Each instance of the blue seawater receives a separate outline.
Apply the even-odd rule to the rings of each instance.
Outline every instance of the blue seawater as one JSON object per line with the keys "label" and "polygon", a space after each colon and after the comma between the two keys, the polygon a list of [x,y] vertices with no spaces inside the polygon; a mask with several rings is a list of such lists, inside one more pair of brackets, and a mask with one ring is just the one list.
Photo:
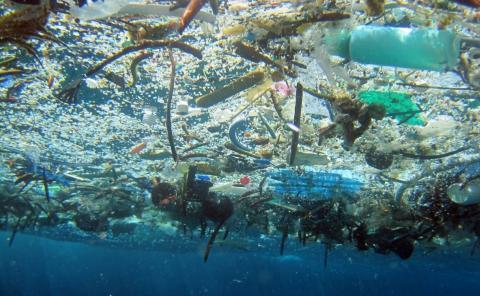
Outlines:
{"label": "blue seawater", "polygon": [[383,256],[369,252],[360,252],[342,248],[334,250],[329,254],[327,268],[323,266],[323,247],[319,246],[297,252],[288,253],[282,257],[277,254],[234,251],[216,249],[207,263],[202,260],[202,244],[197,251],[183,253],[159,251],[147,251],[116,249],[69,242],[61,242],[19,233],[10,249],[6,241],[10,234],[6,232],[0,232],[0,296],[13,295],[71,295],[214,295],[242,296],[265,295],[300,295],[304,296],[339,295],[436,295],[477,295],[480,291],[480,253],[470,258],[468,250],[459,250],[448,254],[438,251],[427,254],[416,253],[410,260],[404,261],[394,256]]}

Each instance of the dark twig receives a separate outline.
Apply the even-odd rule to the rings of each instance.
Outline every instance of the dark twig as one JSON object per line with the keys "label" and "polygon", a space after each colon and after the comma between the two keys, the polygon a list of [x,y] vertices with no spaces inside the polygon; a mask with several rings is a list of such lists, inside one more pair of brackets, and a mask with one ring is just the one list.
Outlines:
{"label": "dark twig", "polygon": [[324,100],[330,101],[331,103],[335,103],[335,101],[339,99],[339,98],[334,95],[325,93],[320,93],[315,90],[308,87],[303,86],[303,90],[309,94],[317,98]]}
{"label": "dark twig", "polygon": [[130,69],[132,77],[132,83],[128,85],[131,87],[135,86],[138,80],[137,68],[140,62],[144,60],[153,56],[153,53],[146,52],[142,52],[133,59],[130,66]]}
{"label": "dark twig", "polygon": [[172,49],[169,47],[169,55],[171,63],[171,72],[168,97],[166,108],[166,124],[168,139],[171,150],[172,157],[174,161],[178,161],[178,157],[175,146],[172,128],[171,113],[171,108],[173,96],[175,80],[175,75],[176,63],[174,58]]}
{"label": "dark twig", "polygon": [[24,49],[29,54],[34,57],[35,60],[43,67],[43,66],[40,59],[35,50],[32,46],[23,40],[16,38],[7,37],[3,38],[0,38],[0,44],[7,43],[13,44],[19,46],[19,47]]}
{"label": "dark twig", "polygon": [[229,142],[226,142],[224,145],[224,147],[235,152],[239,154],[248,156],[253,158],[260,159],[261,157],[259,155],[251,153],[242,149],[240,149],[236,146]]}
{"label": "dark twig", "polygon": [[285,121],[285,120],[282,113],[282,109],[278,102],[278,101],[275,94],[272,92],[270,92],[270,98],[274,107],[275,110],[279,118],[283,121]]}
{"label": "dark twig", "polygon": [[192,158],[196,158],[200,157],[205,158],[212,158],[212,156],[206,153],[192,153],[188,154],[185,154],[179,157],[178,156],[178,160],[184,161],[185,160]]}
{"label": "dark twig", "polygon": [[241,57],[245,59],[249,60],[255,63],[264,62],[264,63],[275,67],[289,76],[294,78],[298,76],[295,72],[287,68],[277,61],[274,60],[258,51],[255,47],[249,45],[241,41],[238,41],[233,43],[235,47],[235,53]]}
{"label": "dark twig", "polygon": [[227,220],[223,220],[217,224],[213,232],[210,237],[205,250],[204,255],[204,262],[207,262],[209,255],[210,252],[217,235],[220,229],[226,221]]}
{"label": "dark twig", "polygon": [[171,48],[177,48],[198,58],[201,59],[202,55],[201,51],[184,42],[171,40],[142,40],[141,42],[135,45],[129,46],[110,56],[91,68],[81,77],[68,84],[57,96],[58,99],[67,103],[74,103],[77,98],[78,90],[83,80],[87,77],[91,77],[101,70],[109,64],[125,55],[137,51],[144,50],[149,48],[154,49],[166,47]]}
{"label": "dark twig", "polygon": [[57,98],[61,101],[65,103],[71,104],[75,102],[76,101],[79,89],[84,77],[80,78],[78,78],[70,82],[67,86],[62,89],[60,93],[57,94]]}
{"label": "dark twig", "polygon": [[[303,88],[302,84],[298,83],[297,82],[296,93],[295,111],[294,116],[294,125],[298,128],[300,128],[300,123],[302,108],[303,92]],[[292,141],[290,154],[289,165],[293,165],[295,158],[297,150],[299,138],[299,132],[297,131],[291,131],[293,132],[292,137]]]}
{"label": "dark twig", "polygon": [[205,142],[201,142],[201,143],[196,144],[184,149],[184,150],[180,152],[182,153],[186,153],[201,147],[208,145],[210,143]]}
{"label": "dark twig", "polygon": [[138,44],[130,46],[124,48],[120,51],[107,58],[98,64],[91,68],[86,72],[86,76],[89,77],[101,70],[107,65],[121,57],[129,53],[150,48],[154,49],[166,47],[171,48],[177,48],[198,58],[201,59],[202,55],[201,51],[185,43],[180,41],[164,40],[143,40]]}
{"label": "dark twig", "polygon": [[50,202],[50,196],[49,192],[48,181],[46,176],[46,172],[45,168],[43,168],[43,172],[42,173],[44,189],[47,202]]}
{"label": "dark twig", "polygon": [[467,87],[449,87],[443,86],[425,85],[421,85],[413,83],[399,82],[396,83],[396,85],[407,86],[418,88],[436,89],[447,90],[458,90],[465,91],[474,90],[473,88]]}
{"label": "dark twig", "polygon": [[260,195],[261,196],[262,196],[263,190],[263,188],[267,180],[268,176],[266,174],[262,179],[260,183],[259,184],[258,190]]}
{"label": "dark twig", "polygon": [[12,233],[10,237],[8,246],[11,247],[13,243],[17,232],[20,225],[21,219],[21,217],[18,217],[17,223],[15,225],[13,229]]}
{"label": "dark twig", "polygon": [[443,154],[433,155],[418,155],[402,151],[400,151],[396,152],[396,153],[408,158],[421,159],[423,160],[436,159],[447,157],[456,154],[467,150],[471,148],[471,146],[466,146]]}

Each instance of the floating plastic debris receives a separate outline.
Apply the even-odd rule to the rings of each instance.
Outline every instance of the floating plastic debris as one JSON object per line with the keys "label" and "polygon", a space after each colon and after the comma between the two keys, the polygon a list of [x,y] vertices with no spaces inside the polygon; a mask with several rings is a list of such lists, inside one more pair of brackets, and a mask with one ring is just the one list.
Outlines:
{"label": "floating plastic debris", "polygon": [[28,163],[27,167],[29,171],[35,174],[39,174],[40,156],[40,149],[36,146],[30,145],[25,148],[25,149],[23,153],[25,156]]}
{"label": "floating plastic debris", "polygon": [[134,146],[130,149],[128,153],[131,154],[137,154],[139,153],[146,148],[147,144],[144,142],[142,142]]}
{"label": "floating plastic debris", "polygon": [[359,63],[439,71],[453,70],[459,62],[460,52],[460,40],[454,32],[443,30],[421,29],[404,28],[377,26],[358,26],[350,32],[343,32],[339,34],[329,34],[326,41],[329,45],[329,49],[330,53]]}
{"label": "floating plastic debris", "polygon": [[[288,253],[287,237],[295,232],[302,245],[324,243],[327,251],[339,244],[384,254],[397,253],[403,260],[411,256],[414,246],[429,247],[441,240],[457,244],[478,241],[480,205],[478,201],[478,165],[470,165],[477,157],[480,114],[478,84],[480,59],[479,12],[447,0],[432,6],[431,1],[227,1],[212,0],[158,1],[18,1],[32,4],[10,5],[0,1],[0,36],[3,52],[0,62],[0,110],[2,121],[0,151],[0,228],[41,235],[55,233],[59,239],[87,241],[161,250],[198,249],[198,237],[208,233],[222,233],[222,244],[243,239],[265,251],[278,251],[277,240]],[[348,59],[343,62],[327,53],[326,37],[330,37],[340,56]],[[97,8],[116,17],[90,22],[85,19],[99,16],[88,12]],[[80,5],[85,17],[73,22],[69,9]],[[345,35],[323,34],[326,29],[352,27]],[[366,17],[364,4],[379,3],[379,9],[368,6],[368,14],[380,17]],[[205,258],[215,238],[213,234]],[[459,38],[463,51],[458,51]]]}
{"label": "floating plastic debris", "polygon": [[457,204],[466,206],[467,205],[472,205],[480,203],[480,180],[479,179],[466,183],[468,184],[461,184],[457,183],[453,184],[448,188],[447,192],[450,199]]}
{"label": "floating plastic debris", "polygon": [[143,107],[143,116],[142,121],[146,124],[150,126],[153,126],[157,121],[158,116],[157,113],[157,108],[153,106],[147,105]]}
{"label": "floating plastic debris", "polygon": [[287,124],[286,122],[286,127],[293,132],[298,133],[300,132],[300,127],[299,127],[293,123],[289,122]]}
{"label": "floating plastic debris", "polygon": [[[171,10],[169,5],[138,3],[141,1],[135,0],[120,0],[88,1],[88,5],[81,7],[77,7],[72,0],[68,0],[71,4],[70,12],[74,16],[85,21],[90,20],[101,19],[113,16],[135,15],[148,16],[165,16],[180,17],[185,10],[186,9],[181,9]],[[214,23],[216,19],[214,15],[203,11],[197,13],[196,19],[210,23]]]}
{"label": "floating plastic debris", "polygon": [[283,96],[287,96],[291,95],[295,92],[295,88],[293,86],[289,86],[284,80],[276,82],[271,86],[271,89],[275,91],[279,94]]}
{"label": "floating plastic debris", "polygon": [[177,104],[176,109],[176,113],[181,115],[185,115],[188,114],[189,110],[188,102],[186,101],[179,101]]}
{"label": "floating plastic debris", "polygon": [[195,180],[205,182],[209,182],[211,181],[211,177],[208,175],[200,174],[196,174],[195,176]]}
{"label": "floating plastic debris", "polygon": [[426,123],[420,118],[419,114],[422,110],[411,100],[412,96],[404,93],[387,91],[387,92],[370,90],[368,91],[363,91],[359,92],[359,100],[369,105],[374,104],[379,104],[385,107],[388,116],[392,116],[399,122],[403,122],[410,125],[423,125]]}
{"label": "floating plastic debris", "polygon": [[231,83],[224,87],[217,89],[211,93],[201,96],[196,99],[196,104],[200,107],[209,107],[221,102],[234,95],[255,85],[259,83],[263,80],[265,76],[265,72],[259,69],[251,72],[237,79]]}
{"label": "floating plastic debris", "polygon": [[296,171],[291,169],[282,169],[268,174],[268,185],[274,193],[283,194],[311,199],[326,199],[338,196],[349,196],[354,194],[361,190],[363,184],[361,181],[346,177],[344,177],[341,173],[315,170]]}
{"label": "floating plastic debris", "polygon": [[242,176],[239,181],[240,181],[240,184],[244,185],[248,185],[250,182],[250,178],[247,176]]}

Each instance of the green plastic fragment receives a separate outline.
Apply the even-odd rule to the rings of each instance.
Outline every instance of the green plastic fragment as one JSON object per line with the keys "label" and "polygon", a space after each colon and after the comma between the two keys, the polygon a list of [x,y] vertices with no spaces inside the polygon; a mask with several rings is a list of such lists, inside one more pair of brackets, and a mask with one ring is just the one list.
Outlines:
{"label": "green plastic fragment", "polygon": [[135,45],[132,41],[128,40],[126,41],[125,41],[121,44],[122,48],[124,48]]}
{"label": "green plastic fragment", "polygon": [[471,100],[468,104],[469,108],[476,108],[480,107],[480,101],[478,100]]}
{"label": "green plastic fragment", "polygon": [[61,192],[63,190],[62,186],[58,185],[50,185],[48,186],[49,188],[49,193],[53,196],[51,197],[56,197],[60,191]]}
{"label": "green plastic fragment", "polygon": [[[63,187],[59,185],[55,184],[49,184],[48,187],[49,194],[50,198],[55,198],[63,191]],[[45,191],[44,187],[43,182],[41,183],[36,183],[38,184],[34,187],[37,194],[44,195]]]}
{"label": "green plastic fragment", "polygon": [[410,95],[404,93],[396,92],[386,92],[369,90],[367,91],[363,91],[359,93],[359,98],[361,102],[368,104],[380,104],[384,106],[386,110],[388,117],[389,113],[393,117],[399,122],[405,123],[411,125],[424,125],[425,123],[423,119],[419,115],[418,111],[420,111],[419,107],[413,102]]}

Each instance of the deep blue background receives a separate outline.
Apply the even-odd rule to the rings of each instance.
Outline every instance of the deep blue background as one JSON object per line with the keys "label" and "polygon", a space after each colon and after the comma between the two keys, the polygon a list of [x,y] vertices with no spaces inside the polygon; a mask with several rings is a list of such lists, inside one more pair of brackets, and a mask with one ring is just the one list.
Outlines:
{"label": "deep blue background", "polygon": [[323,269],[323,250],[321,246],[312,250],[280,257],[276,255],[258,254],[239,251],[222,251],[218,248],[213,250],[208,263],[203,263],[200,242],[198,252],[184,253],[173,253],[116,249],[77,243],[62,242],[26,235],[18,234],[12,247],[8,247],[9,232],[0,232],[0,295],[196,295],[240,295],[244,296],[261,295],[409,295],[480,295],[480,253],[473,257],[468,256],[468,250],[447,254],[439,251],[429,254],[418,252],[409,261],[402,261],[396,257],[338,249],[333,251],[329,257],[327,269]]}

